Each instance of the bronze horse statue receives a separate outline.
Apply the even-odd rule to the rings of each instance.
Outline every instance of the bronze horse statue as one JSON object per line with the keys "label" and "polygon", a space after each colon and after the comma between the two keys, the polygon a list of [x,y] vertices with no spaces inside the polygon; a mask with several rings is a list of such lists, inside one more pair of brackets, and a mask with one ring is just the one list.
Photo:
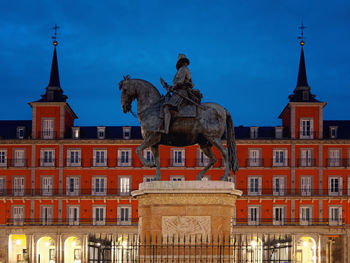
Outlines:
{"label": "bronze horse statue", "polygon": [[[156,175],[155,180],[161,180],[160,172],[159,145],[180,146],[186,146],[198,144],[205,155],[209,158],[209,162],[197,176],[197,180],[201,180],[205,173],[215,164],[217,160],[211,149],[213,145],[220,151],[225,163],[225,172],[221,180],[227,181],[231,170],[235,173],[238,169],[238,160],[236,154],[236,149],[234,129],[232,119],[229,112],[221,106],[215,103],[203,103],[197,109],[197,117],[187,118],[178,117],[173,119],[170,128],[169,134],[160,133],[159,129],[163,121],[160,117],[161,106],[164,98],[152,84],[144,80],[138,79],[131,79],[127,75],[119,84],[119,88],[122,92],[121,97],[121,105],[124,113],[131,112],[131,104],[136,98],[137,102],[137,114],[141,127],[141,133],[144,140],[142,144],[136,148],[136,152],[144,166],[149,167],[156,167]],[[141,152],[146,148],[150,148],[154,156],[154,161],[147,161]],[[227,125],[227,150],[222,143],[221,139],[225,131]]]}

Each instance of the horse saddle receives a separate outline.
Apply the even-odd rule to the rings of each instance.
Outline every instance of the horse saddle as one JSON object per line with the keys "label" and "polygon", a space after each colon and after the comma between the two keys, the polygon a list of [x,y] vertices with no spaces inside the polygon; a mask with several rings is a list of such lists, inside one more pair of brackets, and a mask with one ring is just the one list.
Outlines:
{"label": "horse saddle", "polygon": [[192,104],[188,104],[181,107],[180,106],[180,110],[177,112],[173,112],[173,117],[179,117],[183,118],[190,117],[196,117],[197,115],[197,106]]}

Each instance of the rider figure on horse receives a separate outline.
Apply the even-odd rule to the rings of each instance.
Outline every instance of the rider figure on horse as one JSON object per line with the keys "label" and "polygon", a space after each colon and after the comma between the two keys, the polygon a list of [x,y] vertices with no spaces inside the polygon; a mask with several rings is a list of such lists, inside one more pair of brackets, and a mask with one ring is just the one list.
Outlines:
{"label": "rider figure on horse", "polygon": [[[177,72],[173,80],[173,86],[168,87],[168,92],[169,96],[166,96],[166,100],[163,105],[164,123],[164,130],[160,130],[160,132],[167,134],[169,133],[169,128],[171,119],[171,115],[170,110],[179,111],[181,106],[189,101],[191,101],[190,97],[194,86],[191,79],[191,72],[187,67],[190,63],[189,59],[183,54],[178,54],[178,60],[176,66]],[[173,93],[170,97],[170,90]]]}

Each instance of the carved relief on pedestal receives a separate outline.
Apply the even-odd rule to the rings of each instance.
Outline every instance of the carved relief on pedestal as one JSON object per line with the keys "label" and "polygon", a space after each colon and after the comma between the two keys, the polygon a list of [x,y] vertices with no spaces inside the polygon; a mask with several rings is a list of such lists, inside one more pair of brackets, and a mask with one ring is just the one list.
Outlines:
{"label": "carved relief on pedestal", "polygon": [[202,236],[203,238],[210,237],[211,233],[211,216],[162,216],[162,234],[164,238],[169,237],[169,238],[176,237],[180,237],[181,239],[185,236],[187,240],[190,236],[192,237],[196,236],[198,237]]}

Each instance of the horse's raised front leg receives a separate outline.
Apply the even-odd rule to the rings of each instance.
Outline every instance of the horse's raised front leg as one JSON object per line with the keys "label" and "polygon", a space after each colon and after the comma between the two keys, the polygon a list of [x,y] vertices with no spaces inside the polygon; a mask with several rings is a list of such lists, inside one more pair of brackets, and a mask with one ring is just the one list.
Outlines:
{"label": "horse's raised front leg", "polygon": [[221,180],[226,181],[228,181],[228,177],[231,175],[230,172],[229,160],[228,153],[227,149],[226,149],[222,143],[220,138],[211,138],[210,141],[221,153],[225,163],[225,172]]}
{"label": "horse's raised front leg", "polygon": [[209,160],[208,164],[204,167],[204,169],[199,172],[196,178],[197,180],[201,180],[206,172],[217,162],[217,159],[213,153],[211,148],[212,146],[208,144],[204,144],[200,145],[200,148],[203,152],[209,159]]}
{"label": "horse's raised front leg", "polygon": [[155,179],[156,181],[160,181],[161,180],[160,167],[160,163],[159,150],[159,146],[158,144],[151,146],[151,150],[153,154],[156,167],[156,174]]}
{"label": "horse's raised front leg", "polygon": [[144,140],[142,144],[136,148],[136,152],[140,159],[144,167],[154,167],[155,165],[155,163],[151,161],[146,160],[143,155],[142,152],[143,150],[156,144],[160,141],[161,135],[159,134],[152,134]]}

